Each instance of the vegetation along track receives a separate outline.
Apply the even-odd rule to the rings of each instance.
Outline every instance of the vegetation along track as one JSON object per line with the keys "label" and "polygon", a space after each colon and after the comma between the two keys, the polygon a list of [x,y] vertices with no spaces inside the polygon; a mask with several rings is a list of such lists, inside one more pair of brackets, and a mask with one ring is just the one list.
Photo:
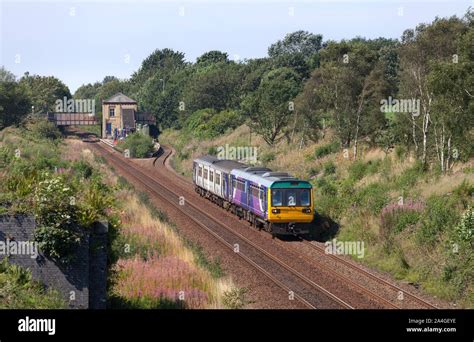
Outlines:
{"label": "vegetation along track", "polygon": [[180,194],[164,186],[159,182],[142,171],[139,167],[128,161],[109,148],[99,144],[92,144],[94,149],[113,163],[116,168],[143,186],[149,191],[162,200],[170,204],[177,209],[188,219],[204,230],[226,247],[234,251],[240,257],[287,292],[288,297],[292,295],[306,306],[310,308],[344,308],[354,309],[352,306],[291,267],[250,240],[232,229],[209,214],[204,212],[192,203],[188,202],[183,205],[179,205]]}
{"label": "vegetation along track", "polygon": [[[301,245],[291,250],[298,252],[300,258],[304,259],[310,264],[316,265],[318,268],[330,273],[340,280],[383,305],[384,308],[401,309],[416,308],[437,309],[437,307],[416,295],[366,270],[361,266],[347,260],[339,255],[329,254],[325,253],[324,247],[302,239],[294,242],[303,244],[319,254],[315,259],[302,252]],[[184,186],[188,187],[192,185],[189,181],[174,171],[170,165],[168,159],[174,154],[174,150],[166,146],[163,146],[164,150],[160,163],[176,176],[175,179]],[[289,250],[288,243],[275,240],[283,248]],[[348,272],[355,276],[356,281],[350,278],[352,277],[344,274]],[[344,267],[347,272],[341,272]]]}

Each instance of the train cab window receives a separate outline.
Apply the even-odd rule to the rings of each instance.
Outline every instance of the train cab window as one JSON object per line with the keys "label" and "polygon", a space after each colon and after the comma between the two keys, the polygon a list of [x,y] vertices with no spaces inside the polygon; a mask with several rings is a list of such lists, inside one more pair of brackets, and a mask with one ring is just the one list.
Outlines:
{"label": "train cab window", "polygon": [[309,206],[310,204],[310,191],[307,189],[301,189],[300,192],[300,200],[301,206]]}
{"label": "train cab window", "polygon": [[282,190],[272,190],[272,206],[281,206],[283,205],[282,200]]}
{"label": "train cab window", "polygon": [[296,191],[288,190],[286,192],[286,202],[288,206],[296,206]]}
{"label": "train cab window", "polygon": [[208,170],[206,169],[204,169],[204,179],[208,179]]}
{"label": "train cab window", "polygon": [[261,189],[259,191],[259,199],[263,201],[264,199],[264,191],[265,190]]}
{"label": "train cab window", "polygon": [[209,174],[209,181],[212,182],[213,182],[213,171],[210,171]]}

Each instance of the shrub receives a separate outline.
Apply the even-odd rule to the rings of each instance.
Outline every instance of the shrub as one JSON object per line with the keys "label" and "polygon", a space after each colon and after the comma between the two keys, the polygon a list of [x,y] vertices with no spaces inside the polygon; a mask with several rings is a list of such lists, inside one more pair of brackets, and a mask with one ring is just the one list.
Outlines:
{"label": "shrub", "polygon": [[397,158],[402,161],[404,160],[406,155],[407,151],[405,147],[401,145],[397,145],[394,151]]}
{"label": "shrub", "polygon": [[433,244],[437,239],[440,232],[454,226],[456,222],[457,218],[456,212],[452,205],[453,203],[443,196],[433,196],[428,199],[427,206],[420,229],[417,232],[417,238],[420,243],[425,244]]}
{"label": "shrub", "polygon": [[367,168],[367,164],[360,160],[356,160],[349,168],[349,177],[355,181],[357,181],[363,178],[366,172]]}
{"label": "shrub", "polygon": [[246,297],[248,290],[244,288],[234,288],[232,289],[224,292],[223,304],[228,308],[231,309],[240,309],[244,307],[248,304]]}
{"label": "shrub", "polygon": [[35,136],[41,139],[47,139],[54,140],[58,139],[62,136],[61,133],[54,123],[50,122],[46,120],[40,120],[30,127],[34,132]]}
{"label": "shrub", "polygon": [[78,226],[77,209],[73,195],[73,190],[64,183],[63,179],[59,176],[50,177],[46,175],[48,178],[40,182],[36,188],[35,195],[35,216],[38,226],[35,231],[35,239],[39,244],[43,252],[48,256],[63,261],[69,261],[73,251],[79,244],[81,240],[82,234]]}
{"label": "shrub", "polygon": [[227,130],[236,128],[243,123],[243,117],[238,111],[232,110],[225,110],[217,113],[214,109],[202,109],[193,113],[187,120],[185,124],[187,130],[197,137],[208,139],[213,138],[219,135],[224,134]]}
{"label": "shrub", "polygon": [[91,167],[87,161],[81,160],[79,161],[77,161],[72,164],[72,167],[79,176],[86,179],[90,177],[91,176],[93,172],[93,168]]}
{"label": "shrub", "polygon": [[400,189],[408,190],[409,189],[413,187],[416,183],[420,176],[422,176],[424,172],[423,164],[419,161],[417,161],[413,167],[407,169],[397,178],[396,182],[396,186]]}
{"label": "shrub", "polygon": [[151,155],[154,151],[154,145],[151,137],[143,134],[137,133],[132,133],[134,134],[129,134],[121,144],[121,146],[124,150],[128,149],[130,153],[130,157],[137,158],[145,158]]}
{"label": "shrub", "polygon": [[4,258],[0,263],[0,309],[58,309],[67,307],[58,292],[50,289],[46,289],[43,285],[38,282],[32,280],[31,272],[27,269],[14,265],[8,263],[7,258]]}
{"label": "shrub", "polygon": [[456,231],[457,235],[458,238],[463,241],[470,242],[473,240],[474,236],[474,212],[472,208],[468,208],[462,215],[459,223],[456,227]]}
{"label": "shrub", "polygon": [[383,208],[380,215],[381,223],[380,231],[385,243],[391,239],[392,234],[396,234],[404,230],[407,226],[416,224],[421,219],[421,215],[425,208],[425,204],[422,202],[410,200],[403,204],[391,203]]}
{"label": "shrub", "polygon": [[277,155],[273,152],[268,152],[263,154],[262,154],[259,159],[263,164],[267,164],[275,160],[276,156]]}
{"label": "shrub", "polygon": [[336,168],[335,164],[331,161],[329,161],[325,163],[323,167],[325,175],[328,175],[336,173]]}
{"label": "shrub", "polygon": [[320,146],[316,148],[314,154],[316,158],[321,158],[327,155],[338,152],[340,147],[340,146],[339,142],[335,141],[328,144]]}
{"label": "shrub", "polygon": [[374,214],[378,214],[381,210],[387,203],[389,199],[387,193],[387,186],[380,183],[373,183],[362,189],[355,194],[355,200],[356,204],[360,205],[370,210]]}

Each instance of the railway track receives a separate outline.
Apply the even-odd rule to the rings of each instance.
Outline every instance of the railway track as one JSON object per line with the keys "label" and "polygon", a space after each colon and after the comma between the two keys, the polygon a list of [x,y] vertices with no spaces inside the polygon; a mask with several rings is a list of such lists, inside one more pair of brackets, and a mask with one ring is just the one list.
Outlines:
{"label": "railway track", "polygon": [[[170,190],[155,179],[145,173],[131,162],[120,156],[114,151],[100,144],[92,144],[93,148],[100,154],[112,161],[113,165],[145,188],[150,193],[171,205],[186,217],[189,221],[194,223],[209,234],[225,247],[232,250],[241,258],[273,282],[287,293],[289,299],[293,298],[299,301],[308,308],[338,308],[353,309],[353,306],[319,285],[278,258],[265,250],[241,234],[235,231],[220,220],[205,212],[192,203],[188,202],[184,205],[180,205],[181,193]],[[169,156],[168,154],[163,159],[163,164]]]}
{"label": "railway track", "polygon": [[[340,256],[335,254],[329,254],[325,253],[324,248],[306,240],[301,240],[302,243],[321,254],[322,254],[351,269],[379,284],[396,292],[392,298],[397,298],[402,292],[403,296],[403,300],[408,299],[428,309],[437,309],[437,307],[423,299],[405,290],[400,287],[385,280],[375,275],[361,267],[353,263],[352,263]],[[390,301],[386,300],[392,304],[395,308],[402,308],[401,306],[395,305]],[[364,289],[368,292],[374,292],[367,289]]]}
{"label": "railway track", "polygon": [[[346,260],[340,256],[332,254],[326,254],[323,247],[314,244],[309,241],[301,239],[301,242],[319,254],[330,258],[336,263],[340,264],[365,277],[393,293],[388,297],[382,296],[366,287],[361,285],[342,273],[337,271],[315,258],[311,258],[300,252],[300,256],[308,262],[312,264],[316,264],[319,268],[323,269],[331,273],[360,292],[374,299],[388,308],[397,309],[405,309],[408,301],[415,305],[415,308],[437,309],[436,306],[398,286],[389,282],[384,279],[379,277],[359,266]],[[190,187],[191,183],[173,170],[168,167],[167,168],[177,176],[176,178],[182,185]],[[167,161],[174,151],[167,149],[164,153],[165,157],[162,160],[162,165],[167,166]],[[280,246],[288,250],[288,246],[277,239],[276,241]],[[400,300],[400,294],[402,299]]]}

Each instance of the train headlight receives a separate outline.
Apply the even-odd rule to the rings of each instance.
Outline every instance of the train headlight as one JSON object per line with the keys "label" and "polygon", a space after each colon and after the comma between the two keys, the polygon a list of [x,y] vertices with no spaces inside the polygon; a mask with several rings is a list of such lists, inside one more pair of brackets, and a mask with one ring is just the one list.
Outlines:
{"label": "train headlight", "polygon": [[305,208],[301,211],[303,211],[303,213],[307,213],[307,214],[311,213],[311,209],[309,208]]}
{"label": "train headlight", "polygon": [[280,213],[280,209],[272,209],[272,213],[275,214],[276,214]]}

